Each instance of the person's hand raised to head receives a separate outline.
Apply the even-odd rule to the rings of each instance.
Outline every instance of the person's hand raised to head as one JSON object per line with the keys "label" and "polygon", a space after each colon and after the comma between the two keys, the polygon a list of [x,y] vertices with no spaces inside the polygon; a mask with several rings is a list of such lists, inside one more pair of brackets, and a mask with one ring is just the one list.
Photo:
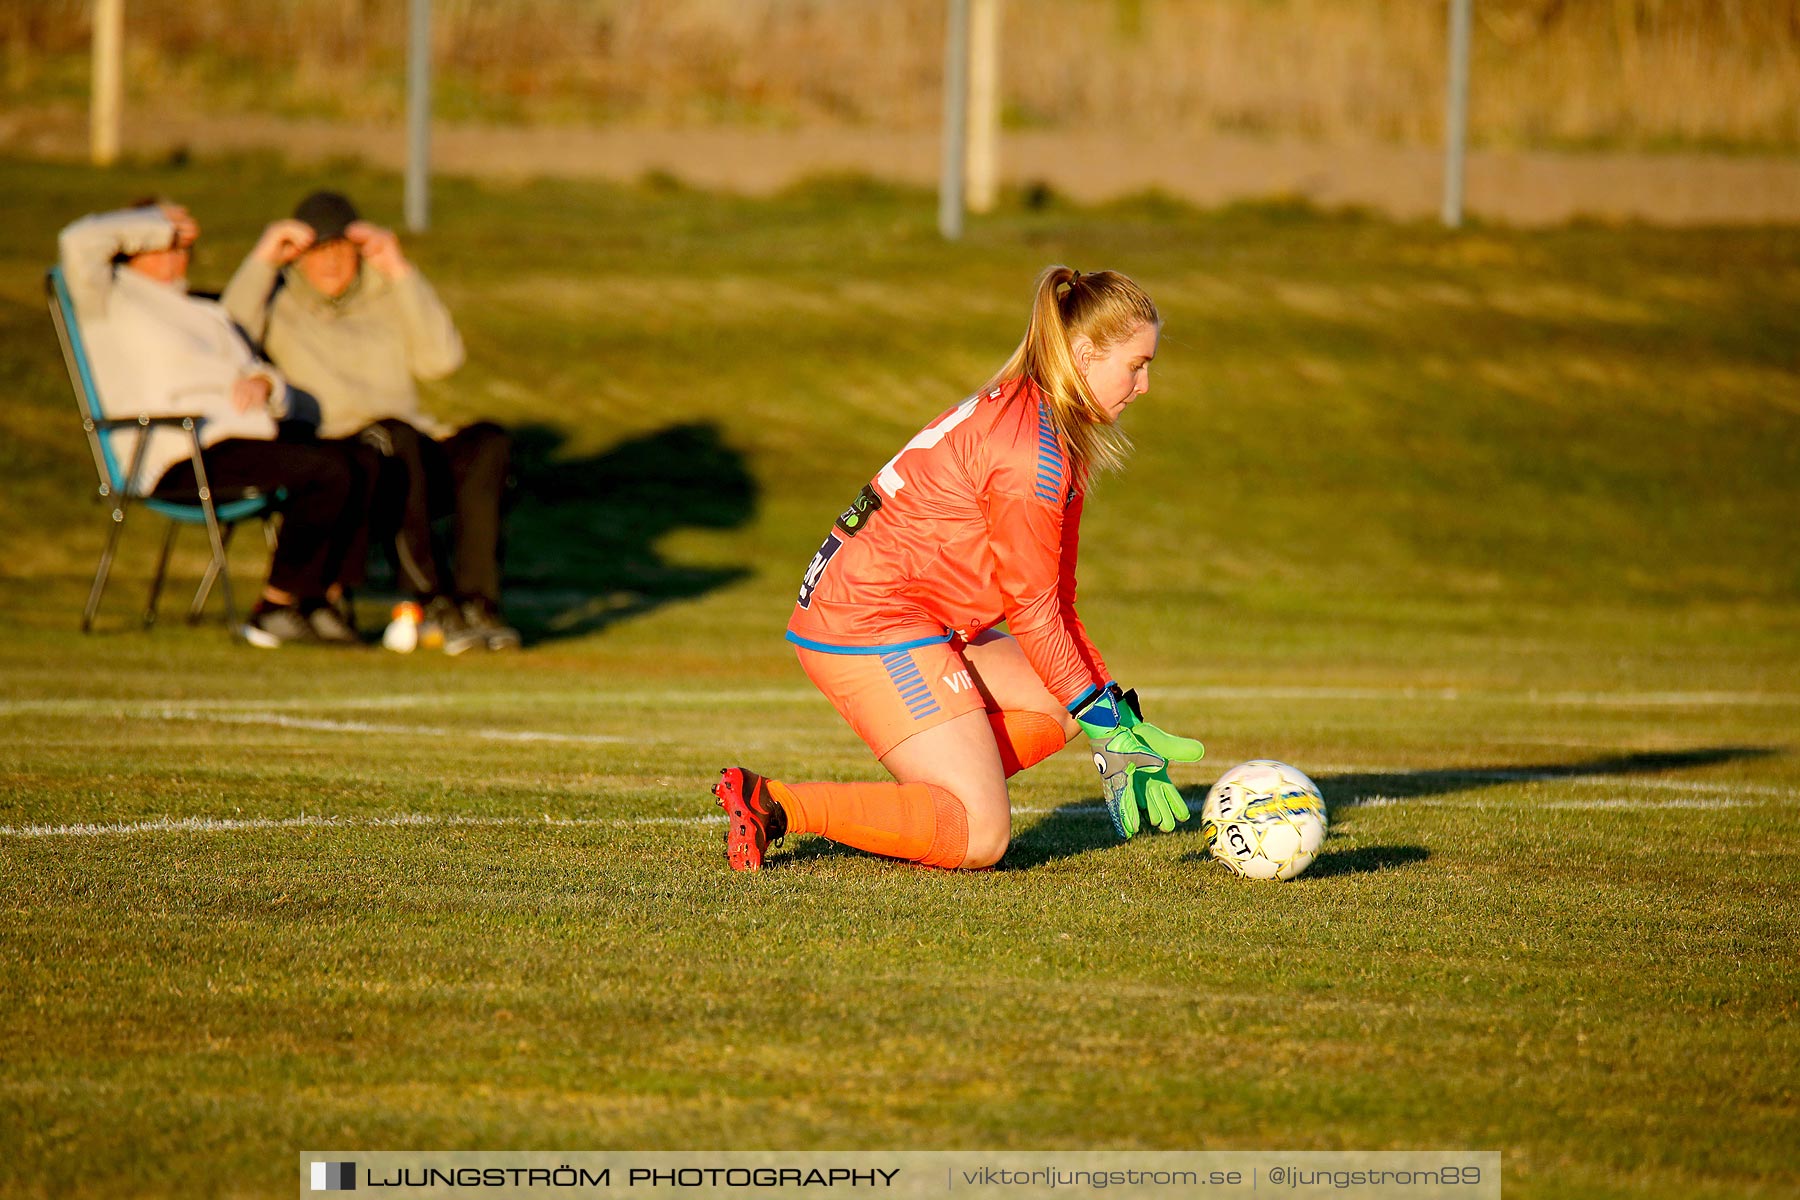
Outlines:
{"label": "person's hand raised to head", "polygon": [[271,266],[280,267],[288,265],[314,244],[315,232],[311,226],[299,220],[285,218],[273,222],[265,228],[253,251],[253,257]]}
{"label": "person's hand raised to head", "polygon": [[376,270],[390,279],[401,278],[412,270],[411,265],[402,253],[397,236],[390,230],[359,220],[350,224],[346,230],[346,236],[357,248],[361,256]]}
{"label": "person's hand raised to head", "polygon": [[234,383],[231,390],[231,402],[237,411],[246,413],[258,408],[266,408],[273,393],[271,381],[266,377],[259,375],[240,377]]}
{"label": "person's hand raised to head", "polygon": [[168,249],[189,249],[197,242],[200,230],[196,221],[185,207],[174,203],[159,203],[156,207],[174,228],[174,239]]}

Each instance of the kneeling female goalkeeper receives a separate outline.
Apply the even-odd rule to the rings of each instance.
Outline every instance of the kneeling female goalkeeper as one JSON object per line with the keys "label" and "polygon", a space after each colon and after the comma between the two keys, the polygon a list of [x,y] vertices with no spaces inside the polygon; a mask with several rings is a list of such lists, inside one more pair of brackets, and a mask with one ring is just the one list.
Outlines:
{"label": "kneeling female goalkeeper", "polygon": [[1119,467],[1128,444],[1116,426],[1123,411],[1146,390],[1162,322],[1150,298],[1130,279],[1113,271],[1086,274],[1058,265],[1040,274],[1025,338],[985,388],[935,419],[893,458],[840,516],[807,569],[788,629],[803,668],[896,780],[877,783],[783,783],[735,766],[724,770],[714,792],[727,816],[726,853],[733,870],[759,870],[769,844],[797,831],[813,833],[875,853],[943,868],[983,868],[998,862],[1009,844],[1011,825],[1006,779],[1084,734],[1090,739],[1115,831],[1127,839],[1140,829],[1139,807],[1164,832],[1190,815],[1165,763],[1200,759],[1202,746],[1143,722],[1134,695],[1115,683],[1075,612],[1075,567],[1084,495],[1095,471]]}

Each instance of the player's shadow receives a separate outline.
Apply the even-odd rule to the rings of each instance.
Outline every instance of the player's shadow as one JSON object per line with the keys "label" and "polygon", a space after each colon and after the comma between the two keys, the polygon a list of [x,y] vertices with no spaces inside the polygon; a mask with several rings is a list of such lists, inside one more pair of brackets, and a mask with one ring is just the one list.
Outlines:
{"label": "player's shadow", "polygon": [[1333,850],[1328,836],[1325,847],[1299,882],[1346,875],[1374,873],[1406,867],[1430,859],[1430,851],[1421,845],[1387,844]]}
{"label": "player's shadow", "polygon": [[[1017,830],[1003,858],[993,869],[997,871],[1027,870],[1057,859],[1070,857],[1119,844],[1107,816],[1090,802],[1072,804],[1023,830]],[[767,860],[769,867],[844,856],[871,857],[862,851],[835,843],[821,837],[805,837],[788,843],[789,853],[784,857],[778,853]],[[1193,827],[1177,833],[1197,831],[1197,821]],[[911,864],[895,863],[898,868]]]}
{"label": "player's shadow", "polygon": [[[1298,882],[1338,876],[1372,873],[1409,866],[1429,859],[1432,853],[1421,845],[1389,844],[1333,850],[1329,834],[1324,848]],[[1210,850],[1200,850],[1182,855],[1183,861],[1203,865],[1213,861]]]}
{"label": "player's shadow", "polygon": [[[1001,870],[1030,870],[1055,861],[1071,858],[1120,845],[1103,804],[1092,797],[1061,806],[1032,825],[1020,829],[1015,818],[1015,830],[1010,846],[997,867]],[[1177,828],[1171,837],[1199,833],[1196,820]],[[1191,806],[1197,818],[1198,802],[1192,801]]]}
{"label": "player's shadow", "polygon": [[[1510,784],[1627,775],[1646,775],[1777,755],[1780,749],[1753,746],[1721,746],[1672,751],[1628,752],[1573,762],[1426,769],[1400,772],[1360,772],[1318,776],[1316,780],[1334,823],[1340,814],[1364,805],[1468,792]],[[1017,833],[1000,867],[1006,869],[1026,870],[1059,860],[1113,847],[1120,844],[1104,812],[1091,799],[1063,805],[1047,818]],[[1431,855],[1425,846],[1387,845],[1333,851],[1330,840],[1304,879],[1380,871],[1422,862]],[[1195,785],[1180,789],[1193,817],[1170,834],[1142,834],[1203,839],[1199,818],[1209,786]],[[1200,862],[1209,856],[1202,840],[1188,857]]]}
{"label": "player's shadow", "polygon": [[1394,772],[1355,772],[1317,777],[1316,781],[1331,814],[1373,804],[1476,791],[1505,785],[1601,777],[1645,775],[1773,756],[1782,752],[1772,747],[1742,746],[1716,746],[1682,750],[1627,752],[1571,762],[1439,768]]}
{"label": "player's shadow", "polygon": [[[878,857],[852,847],[831,841],[823,837],[801,835],[786,841],[785,852],[773,849],[765,860],[767,868],[779,869],[784,866],[821,859],[834,859],[848,857],[874,860]],[[895,867],[909,867],[913,864],[895,861]]]}
{"label": "player's shadow", "polygon": [[682,528],[729,529],[745,525],[755,513],[759,489],[741,453],[726,444],[714,423],[678,424],[627,439],[600,454],[572,457],[562,455],[567,435],[549,426],[529,425],[513,429],[514,502],[507,519],[506,600],[508,613],[529,640],[540,641],[584,635],[669,603],[693,599],[749,575],[749,566],[688,566],[664,561],[657,544],[666,534]]}
{"label": "player's shadow", "polygon": [[[995,871],[1027,871],[1054,861],[1120,845],[1105,815],[1089,813],[1085,805],[1070,805],[1074,812],[1043,821],[1017,834]],[[1424,847],[1412,845],[1379,845],[1332,852],[1328,846],[1303,878],[1311,879],[1389,870],[1423,861],[1431,855]],[[862,852],[816,837],[794,843],[788,861],[794,863],[847,856],[864,856]],[[1180,838],[1201,837],[1196,819],[1165,835]],[[1183,860],[1199,864],[1211,862],[1210,851],[1201,848],[1182,854]],[[777,868],[784,864],[782,857],[770,857],[768,866]],[[1199,798],[1192,800],[1197,813]]]}

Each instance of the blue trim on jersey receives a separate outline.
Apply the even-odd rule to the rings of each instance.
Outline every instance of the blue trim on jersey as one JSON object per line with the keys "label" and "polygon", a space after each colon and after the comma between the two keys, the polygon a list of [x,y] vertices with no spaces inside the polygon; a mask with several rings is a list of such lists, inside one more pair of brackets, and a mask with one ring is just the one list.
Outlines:
{"label": "blue trim on jersey", "polygon": [[819,642],[800,636],[790,630],[785,635],[787,640],[807,649],[828,654],[861,655],[883,655],[951,641],[951,634],[946,634],[918,639],[904,643],[865,647],[837,645]]}

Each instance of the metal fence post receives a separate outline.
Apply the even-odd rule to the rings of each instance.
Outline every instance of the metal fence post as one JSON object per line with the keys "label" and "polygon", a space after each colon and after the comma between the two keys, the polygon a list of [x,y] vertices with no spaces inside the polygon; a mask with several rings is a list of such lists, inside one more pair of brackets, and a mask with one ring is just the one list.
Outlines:
{"label": "metal fence post", "polygon": [[1469,65],[1472,0],[1449,0],[1448,71],[1446,106],[1446,139],[1442,220],[1445,227],[1456,228],[1462,224],[1464,204],[1464,184],[1469,78]]}
{"label": "metal fence post", "polygon": [[408,39],[407,74],[407,154],[404,187],[405,222],[409,232],[423,232],[429,226],[429,156],[431,113],[431,63],[430,0],[411,0]]}
{"label": "metal fence post", "polygon": [[93,10],[90,115],[90,159],[95,166],[111,166],[117,160],[119,149],[123,83],[122,48],[124,21],[124,0],[96,0]]}
{"label": "metal fence post", "polygon": [[968,209],[978,214],[991,212],[997,204],[999,176],[1000,76],[1001,0],[972,0],[970,31],[968,178]]}
{"label": "metal fence post", "polygon": [[965,203],[964,194],[967,151],[969,44],[969,0],[948,0],[943,102],[944,106],[943,139],[938,219],[939,232],[946,240],[957,240],[962,235]]}

